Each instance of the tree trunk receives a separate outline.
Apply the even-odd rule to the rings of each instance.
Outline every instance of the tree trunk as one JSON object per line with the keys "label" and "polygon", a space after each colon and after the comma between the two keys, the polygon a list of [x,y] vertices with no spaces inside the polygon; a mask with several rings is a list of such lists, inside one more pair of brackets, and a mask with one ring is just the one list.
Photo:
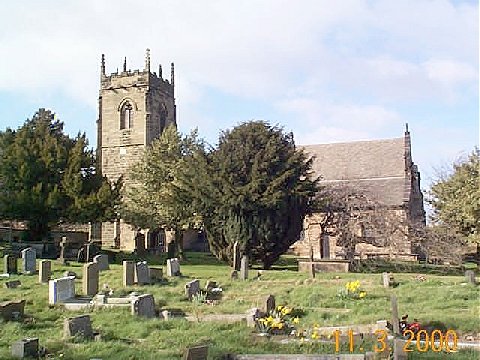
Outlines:
{"label": "tree trunk", "polygon": [[187,260],[183,248],[184,248],[183,239],[183,231],[179,229],[175,229],[175,241],[177,248],[178,255],[179,259],[183,261]]}

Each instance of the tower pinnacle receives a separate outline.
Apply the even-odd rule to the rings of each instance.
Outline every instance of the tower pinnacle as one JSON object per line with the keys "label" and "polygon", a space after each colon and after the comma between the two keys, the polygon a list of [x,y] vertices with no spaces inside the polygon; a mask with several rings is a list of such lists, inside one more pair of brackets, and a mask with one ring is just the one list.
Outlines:
{"label": "tower pinnacle", "polygon": [[150,71],[150,49],[148,48],[146,49],[145,62],[145,71],[151,72]]}
{"label": "tower pinnacle", "polygon": [[126,72],[127,70],[126,71],[127,67],[127,61],[125,56],[123,66],[123,72]]}

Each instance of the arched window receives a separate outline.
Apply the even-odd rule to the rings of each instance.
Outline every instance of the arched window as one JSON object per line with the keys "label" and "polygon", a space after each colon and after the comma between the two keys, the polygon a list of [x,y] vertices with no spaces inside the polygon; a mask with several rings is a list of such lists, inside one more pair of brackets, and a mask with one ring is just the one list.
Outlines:
{"label": "arched window", "polygon": [[129,129],[133,127],[133,108],[131,104],[127,101],[122,106],[120,112],[120,129]]}

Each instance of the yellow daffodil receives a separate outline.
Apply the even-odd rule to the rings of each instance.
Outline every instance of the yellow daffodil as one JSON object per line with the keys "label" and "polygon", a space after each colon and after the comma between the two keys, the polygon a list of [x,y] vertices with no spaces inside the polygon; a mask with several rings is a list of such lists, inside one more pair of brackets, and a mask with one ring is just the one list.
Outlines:
{"label": "yellow daffodil", "polygon": [[300,321],[298,317],[296,317],[291,321],[295,324],[299,324],[299,320]]}
{"label": "yellow daffodil", "polygon": [[359,298],[364,298],[365,297],[367,293],[365,291],[361,291],[359,294]]}

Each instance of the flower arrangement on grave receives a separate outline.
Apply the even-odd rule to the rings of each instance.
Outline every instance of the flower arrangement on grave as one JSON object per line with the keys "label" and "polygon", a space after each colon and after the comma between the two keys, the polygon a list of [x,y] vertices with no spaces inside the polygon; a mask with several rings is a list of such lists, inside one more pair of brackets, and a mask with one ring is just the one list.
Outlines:
{"label": "flower arrangement on grave", "polygon": [[295,329],[294,324],[299,324],[299,318],[295,314],[294,309],[290,307],[282,305],[279,305],[272,310],[267,314],[265,316],[261,317],[256,320],[256,328],[259,333],[277,335],[287,334],[291,334]]}
{"label": "flower arrangement on grave", "polygon": [[345,288],[342,288],[338,291],[337,296],[343,299],[362,299],[366,297],[367,293],[366,291],[361,288],[361,284],[360,281],[356,280],[356,281],[347,282],[344,287]]}

